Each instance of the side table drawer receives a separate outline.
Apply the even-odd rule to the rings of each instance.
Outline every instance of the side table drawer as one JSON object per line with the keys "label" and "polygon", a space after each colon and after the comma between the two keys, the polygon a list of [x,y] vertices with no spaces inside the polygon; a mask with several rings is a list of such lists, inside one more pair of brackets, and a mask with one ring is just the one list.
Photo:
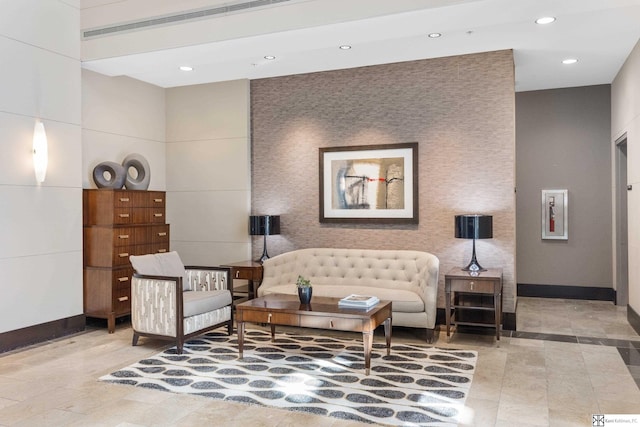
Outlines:
{"label": "side table drawer", "polygon": [[450,290],[456,292],[482,293],[493,294],[497,282],[486,280],[477,280],[469,279],[471,280],[451,279],[451,286]]}
{"label": "side table drawer", "polygon": [[233,270],[234,270],[233,277],[234,279],[253,280],[260,280],[260,277],[255,277],[259,275],[254,271],[256,270],[252,268],[234,267]]}

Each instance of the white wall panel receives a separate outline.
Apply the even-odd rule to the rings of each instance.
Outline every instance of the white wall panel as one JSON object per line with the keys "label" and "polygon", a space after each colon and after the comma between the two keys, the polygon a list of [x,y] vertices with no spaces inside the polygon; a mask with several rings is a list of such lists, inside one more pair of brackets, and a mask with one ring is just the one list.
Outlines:
{"label": "white wall panel", "polygon": [[237,214],[241,212],[248,212],[250,208],[250,191],[178,192],[169,192],[167,199],[167,221],[172,224],[171,233],[171,238],[175,240],[228,242],[235,242],[250,243],[250,238],[248,231],[248,216]]}
{"label": "white wall panel", "polygon": [[3,243],[0,247],[0,258],[23,257],[61,252],[82,251],[82,217],[81,192],[80,188],[54,188],[23,186],[0,186],[0,233]]}
{"label": "white wall panel", "polygon": [[[22,41],[31,45],[36,46],[79,60],[80,56],[80,38],[77,30],[80,20],[80,11],[78,6],[73,7],[73,2],[32,0],[0,0],[0,34],[12,39]],[[25,25],[26,21],[30,25]]]}
{"label": "white wall panel", "polygon": [[157,141],[165,141],[165,91],[161,88],[126,77],[109,77],[90,71],[82,70],[82,125],[84,129],[107,132],[117,135],[127,136]]}
{"label": "white wall panel", "polygon": [[72,252],[61,252],[36,256],[10,258],[6,259],[0,258],[0,270],[2,274],[0,306],[0,333],[40,324],[77,315],[82,313],[82,253],[80,249]]}
{"label": "white wall panel", "polygon": [[167,127],[167,142],[206,140],[229,138],[235,138],[249,135],[249,123],[247,119],[249,108],[249,80],[238,80],[228,82],[198,85],[167,89],[167,117],[171,120]]}
{"label": "white wall panel", "polygon": [[0,69],[0,111],[12,113],[75,124],[79,125],[81,120],[80,105],[80,64],[77,60],[0,36],[0,53],[3,65]]}
{"label": "white wall panel", "polygon": [[166,190],[166,158],[164,142],[154,141],[104,132],[84,129],[82,133],[83,148],[82,153],[82,188],[97,188],[93,179],[93,169],[100,163],[106,161],[121,163],[126,156],[133,153],[141,154],[149,163],[151,180],[150,181],[149,190]]}
{"label": "white wall panel", "polygon": [[202,191],[217,190],[250,190],[250,168],[248,167],[250,160],[249,150],[250,142],[246,136],[242,138],[172,143],[167,143],[167,172],[168,178],[167,189],[171,191],[191,191],[198,190]]}
{"label": "white wall panel", "polygon": [[171,247],[179,252],[186,263],[211,265],[248,259],[250,255],[251,241],[248,235],[248,218],[250,211],[251,172],[249,126],[249,81],[234,81],[230,82],[169,89],[167,95],[167,217],[171,227]]}
{"label": "white wall panel", "polygon": [[249,260],[251,255],[249,245],[244,243],[224,242],[197,242],[177,241],[171,240],[171,249],[177,251],[185,265],[215,266],[240,261]]}

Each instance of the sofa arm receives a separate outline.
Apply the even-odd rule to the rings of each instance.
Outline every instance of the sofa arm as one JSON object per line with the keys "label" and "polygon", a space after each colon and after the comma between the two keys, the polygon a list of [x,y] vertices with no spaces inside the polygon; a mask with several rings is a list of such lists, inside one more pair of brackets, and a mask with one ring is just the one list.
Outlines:
{"label": "sofa arm", "polygon": [[131,283],[131,312],[132,326],[135,331],[151,334],[155,334],[173,337],[177,336],[177,319],[182,317],[182,287],[181,278],[175,277],[149,276],[134,274]]}
{"label": "sofa arm", "polygon": [[184,268],[186,269],[186,276],[190,284],[189,288],[195,291],[228,290],[232,292],[232,288],[230,284],[230,268],[222,267],[189,266]]}
{"label": "sofa arm", "polygon": [[425,305],[425,309],[427,316],[427,328],[433,329],[435,326],[437,311],[438,290],[439,270],[439,262],[438,258],[432,255],[425,265],[420,271],[420,278],[419,282],[421,294],[421,297]]}

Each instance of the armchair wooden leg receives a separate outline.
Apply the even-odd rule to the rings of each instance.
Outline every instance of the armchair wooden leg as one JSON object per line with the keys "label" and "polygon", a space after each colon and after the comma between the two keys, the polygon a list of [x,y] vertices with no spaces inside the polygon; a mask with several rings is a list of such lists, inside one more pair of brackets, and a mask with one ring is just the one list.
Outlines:
{"label": "armchair wooden leg", "polygon": [[132,346],[137,346],[138,341],[139,337],[139,336],[135,331],[133,334],[132,342]]}

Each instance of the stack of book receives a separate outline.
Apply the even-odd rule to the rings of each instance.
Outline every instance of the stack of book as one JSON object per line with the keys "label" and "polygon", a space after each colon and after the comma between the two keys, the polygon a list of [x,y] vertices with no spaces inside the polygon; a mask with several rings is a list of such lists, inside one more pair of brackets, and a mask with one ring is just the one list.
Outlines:
{"label": "stack of book", "polygon": [[372,307],[376,305],[379,301],[378,297],[372,296],[360,295],[353,294],[341,299],[339,302],[339,307],[348,308],[360,308],[367,309]]}

